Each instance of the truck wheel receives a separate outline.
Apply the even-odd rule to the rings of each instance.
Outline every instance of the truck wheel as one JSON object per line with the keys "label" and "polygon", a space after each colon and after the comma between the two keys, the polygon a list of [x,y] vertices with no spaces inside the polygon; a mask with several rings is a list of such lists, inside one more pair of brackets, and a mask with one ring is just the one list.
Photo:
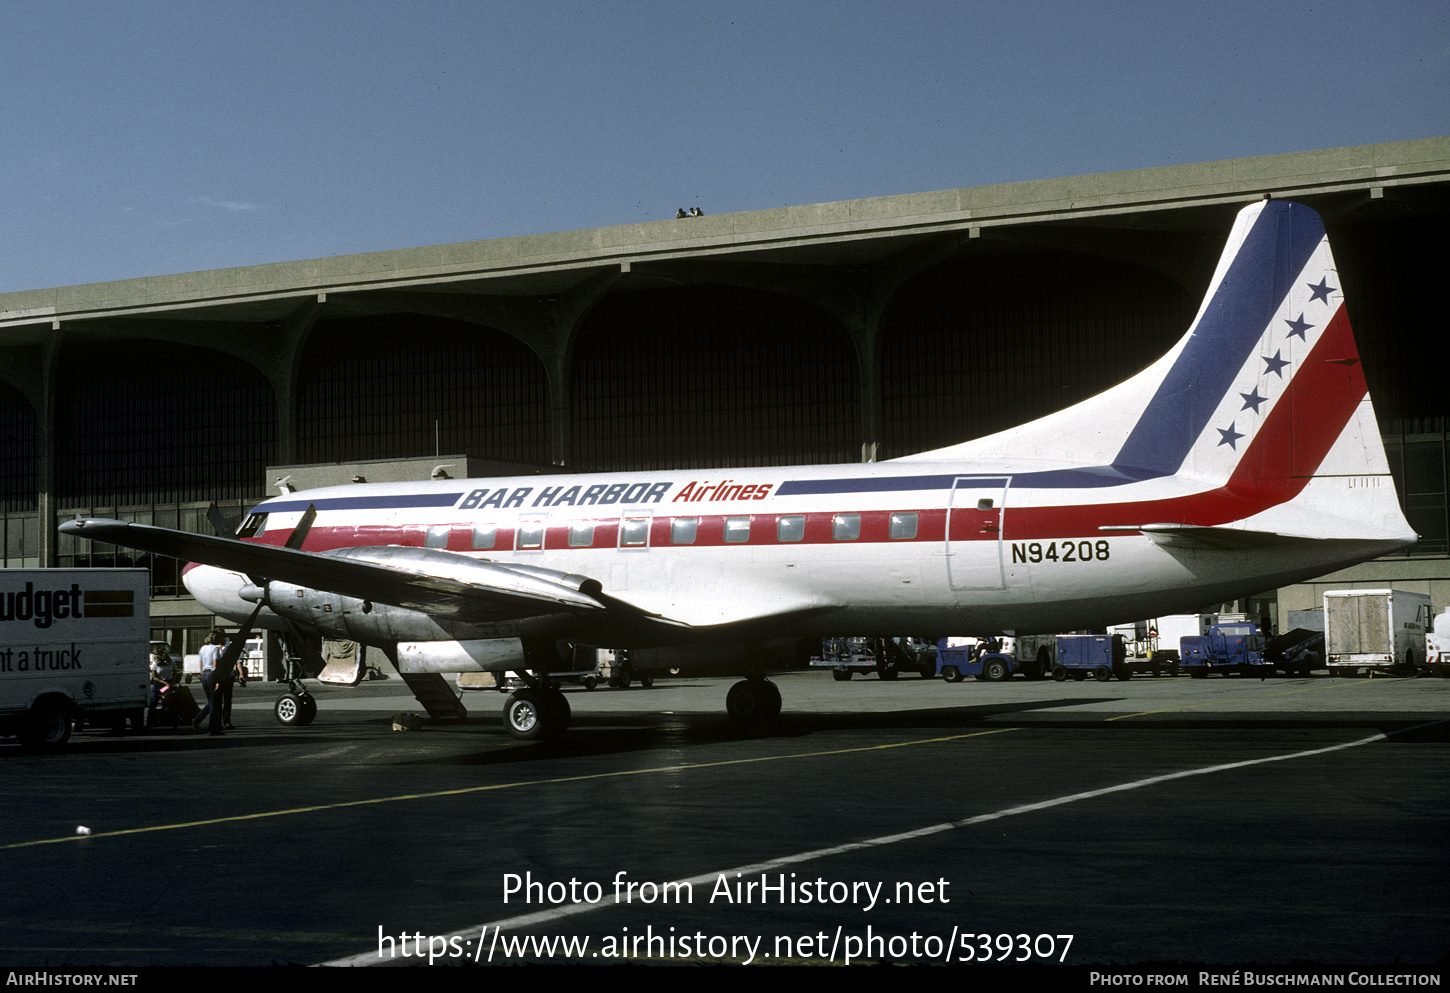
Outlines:
{"label": "truck wheel", "polygon": [[1060,665],[1059,665],[1052,668],[1052,678],[1058,682],[1063,682],[1067,679],[1068,673],[1067,669]]}
{"label": "truck wheel", "polygon": [[1130,679],[1133,673],[1131,668],[1125,664],[1118,664],[1113,667],[1114,675],[1121,681],[1126,681]]}
{"label": "truck wheel", "polygon": [[832,671],[833,679],[836,681],[848,681],[852,678],[853,674],[849,669],[836,669]]}
{"label": "truck wheel", "polygon": [[983,665],[983,676],[987,681],[998,682],[1008,679],[1010,674],[1007,664],[1002,659],[990,659]]}
{"label": "truck wheel", "polygon": [[948,666],[943,668],[941,675],[946,682],[953,683],[961,681],[963,677],[959,669],[953,666]]}
{"label": "truck wheel", "polygon": [[897,669],[893,666],[888,665],[878,668],[878,677],[883,681],[893,681],[897,679],[898,673]]}
{"label": "truck wheel", "polygon": [[1109,682],[1112,678],[1112,671],[1106,666],[1098,666],[1093,672],[1095,679],[1101,682]]}
{"label": "truck wheel", "polygon": [[42,701],[34,707],[24,719],[18,734],[22,746],[28,750],[51,751],[59,749],[65,745],[72,733],[72,721],[60,707]]}
{"label": "truck wheel", "polygon": [[639,677],[642,688],[648,689],[653,687],[655,679],[654,671],[645,669],[647,670],[640,670],[637,674]]}

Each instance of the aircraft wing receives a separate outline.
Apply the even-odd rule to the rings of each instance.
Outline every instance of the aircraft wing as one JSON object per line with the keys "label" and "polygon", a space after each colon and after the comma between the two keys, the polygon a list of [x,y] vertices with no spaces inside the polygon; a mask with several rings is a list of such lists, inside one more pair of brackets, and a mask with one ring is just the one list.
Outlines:
{"label": "aircraft wing", "polygon": [[392,547],[339,549],[334,552],[314,552],[191,533],[118,520],[78,519],[59,526],[62,533],[197,562],[255,577],[258,585],[271,580],[407,608],[464,621],[487,622],[563,612],[590,613],[630,608],[601,594],[598,582],[579,576],[530,567],[517,568],[432,549]]}
{"label": "aircraft wing", "polygon": [[399,546],[342,548],[320,553],[108,519],[78,519],[59,526],[62,533],[177,558],[243,574],[258,586],[274,581],[424,612],[430,616],[479,623],[512,620],[561,612],[640,621],[682,629],[705,628],[767,621],[830,607],[791,590],[756,589],[700,602],[672,599],[657,604],[641,605],[607,594],[595,579],[534,566],[501,564],[442,550]]}

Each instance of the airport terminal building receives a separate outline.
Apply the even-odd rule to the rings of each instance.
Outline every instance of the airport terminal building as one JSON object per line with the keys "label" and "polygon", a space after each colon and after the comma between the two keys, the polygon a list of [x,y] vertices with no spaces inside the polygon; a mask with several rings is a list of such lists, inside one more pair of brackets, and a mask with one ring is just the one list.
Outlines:
{"label": "airport terminal building", "polygon": [[234,523],[285,477],[298,488],[344,481],[589,470],[731,467],[883,460],[991,434],[1065,407],[1122,381],[1167,351],[1193,319],[1236,211],[1265,195],[1304,202],[1324,216],[1402,507],[1422,541],[1415,549],[1297,586],[1264,592],[1240,608],[1274,618],[1316,606],[1324,588],[1382,585],[1430,594],[1436,612],[1450,604],[1450,503],[1447,499],[1447,327],[1437,304],[1450,262],[1450,136],[1374,145],[767,210],[0,294],[0,564],[11,566],[151,565],[153,630],[187,653],[212,621],[180,586],[179,563],[58,536],[55,525],[80,513],[210,532],[205,509],[214,501]]}

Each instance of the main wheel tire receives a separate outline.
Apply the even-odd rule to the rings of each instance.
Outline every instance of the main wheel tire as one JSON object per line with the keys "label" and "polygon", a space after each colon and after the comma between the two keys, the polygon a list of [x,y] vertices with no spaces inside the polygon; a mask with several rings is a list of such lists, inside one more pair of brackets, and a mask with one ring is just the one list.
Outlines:
{"label": "main wheel tire", "polygon": [[943,668],[941,675],[946,682],[953,683],[960,682],[963,678],[961,671],[954,666],[948,666]]}
{"label": "main wheel tire", "polygon": [[999,659],[988,659],[983,666],[983,675],[986,680],[992,682],[1004,681],[1010,677],[1010,671],[1006,661]]}
{"label": "main wheel tire", "polygon": [[726,708],[731,720],[738,725],[750,725],[764,722],[779,713],[780,701],[778,688],[766,680],[745,679],[735,683],[727,693]]}
{"label": "main wheel tire", "polygon": [[1052,678],[1058,682],[1062,682],[1066,680],[1068,676],[1068,670],[1063,666],[1059,665],[1052,668]]}
{"label": "main wheel tire", "polygon": [[762,680],[763,690],[763,714],[766,721],[774,721],[779,717],[783,704],[781,692],[776,684],[768,680]]}
{"label": "main wheel tire", "polygon": [[318,711],[318,705],[316,699],[310,695],[301,698],[302,708],[301,718],[298,722],[300,726],[306,726],[311,724],[314,720]]}
{"label": "main wheel tire", "polygon": [[47,751],[58,750],[66,744],[72,734],[72,720],[60,707],[41,701],[26,715],[19,729],[20,744],[28,750]]}
{"label": "main wheel tire", "polygon": [[510,736],[518,740],[532,741],[552,737],[561,732],[566,721],[558,699],[554,699],[548,691],[539,691],[526,687],[512,692],[505,703],[503,713],[505,727]]}
{"label": "main wheel tire", "polygon": [[[285,726],[304,726],[310,722],[311,718],[306,716],[307,708],[303,698],[294,693],[286,693],[277,700],[274,706],[274,715],[277,721]],[[313,717],[315,715],[315,701],[312,708]]]}

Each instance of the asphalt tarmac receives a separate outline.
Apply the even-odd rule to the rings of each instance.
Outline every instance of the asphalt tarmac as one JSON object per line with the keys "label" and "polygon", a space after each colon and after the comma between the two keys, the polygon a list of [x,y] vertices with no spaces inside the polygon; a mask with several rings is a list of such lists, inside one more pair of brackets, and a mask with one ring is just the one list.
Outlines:
{"label": "asphalt tarmac", "polygon": [[568,689],[574,724],[560,741],[519,744],[502,731],[498,692],[469,692],[470,719],[393,732],[393,713],[418,709],[399,679],[318,691],[320,713],[310,728],[282,728],[270,716],[277,687],[255,684],[238,694],[235,731],[219,738],[169,731],[143,736],[82,732],[63,754],[37,756],[0,742],[0,967],[50,969],[311,964],[385,965],[940,964],[1168,970],[1199,983],[1203,969],[1343,967],[1442,976],[1450,949],[1450,679],[1135,678],[1128,682],[833,681],[823,672],[778,675],[786,710],[774,728],[737,731],[722,711],[729,679],[663,679],[651,690]]}

